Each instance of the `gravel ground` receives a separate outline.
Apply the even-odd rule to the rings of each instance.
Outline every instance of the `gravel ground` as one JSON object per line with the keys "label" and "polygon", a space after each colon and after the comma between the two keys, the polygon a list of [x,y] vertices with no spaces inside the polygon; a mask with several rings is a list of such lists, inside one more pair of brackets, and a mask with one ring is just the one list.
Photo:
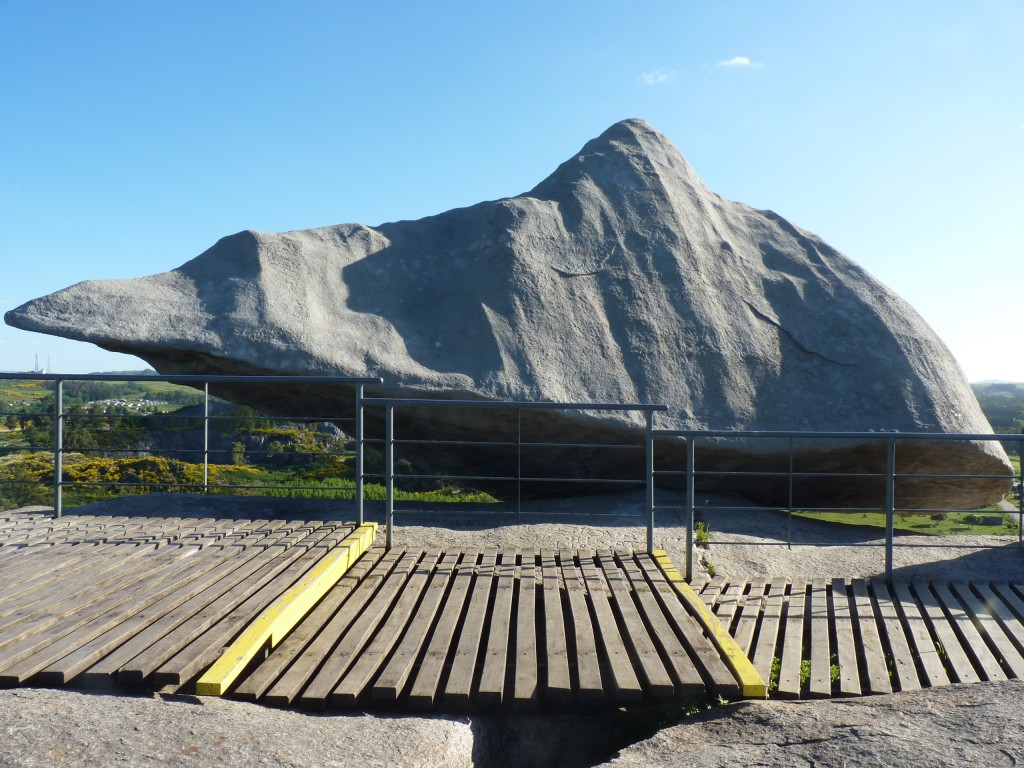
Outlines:
{"label": "gravel ground", "polygon": [[[504,766],[591,765],[614,757],[614,751],[584,761],[571,743],[599,733],[601,724],[565,718],[390,718],[371,715],[312,715],[214,699],[109,696],[77,692],[23,689],[0,692],[0,766],[168,765],[280,766]],[[625,748],[610,765],[919,766],[1016,764],[1022,758],[1024,703],[1022,683],[1011,681],[841,701],[744,703],[716,709]],[[568,548],[645,547],[645,533],[641,522],[642,494],[524,503],[520,515],[414,511],[397,515],[395,545],[417,547],[499,546]],[[736,501],[716,496],[702,512],[711,532],[710,546],[697,550],[703,561],[732,577],[763,575],[866,577],[882,572],[884,561],[878,532],[793,520],[793,548],[788,548],[788,516],[767,509],[742,514],[713,509]],[[1024,579],[1024,554],[1015,537],[957,537],[951,540],[899,535],[894,557],[897,577]],[[337,502],[217,497],[152,496],[104,503],[74,513],[352,519],[352,506]],[[686,533],[679,513],[661,510],[654,541],[682,568]],[[678,504],[682,498],[659,492],[659,504]],[[370,510],[369,519],[380,519],[379,510]]]}

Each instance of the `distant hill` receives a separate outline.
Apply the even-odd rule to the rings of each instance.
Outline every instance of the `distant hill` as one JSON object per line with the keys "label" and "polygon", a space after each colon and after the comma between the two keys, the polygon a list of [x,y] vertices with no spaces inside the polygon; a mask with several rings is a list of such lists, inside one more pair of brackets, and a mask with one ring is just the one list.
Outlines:
{"label": "distant hill", "polygon": [[979,382],[971,385],[982,409],[994,431],[1005,433],[1021,433],[1024,429],[1024,383],[1002,382]]}

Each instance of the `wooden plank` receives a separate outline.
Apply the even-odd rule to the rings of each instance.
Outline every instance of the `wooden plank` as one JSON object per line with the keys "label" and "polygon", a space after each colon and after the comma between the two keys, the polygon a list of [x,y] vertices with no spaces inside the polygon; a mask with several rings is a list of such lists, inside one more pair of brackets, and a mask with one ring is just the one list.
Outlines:
{"label": "wooden plank", "polygon": [[[105,583],[103,589],[96,588],[94,593],[86,596],[80,593],[30,613],[31,618],[16,629],[6,632],[0,644],[0,672],[13,667],[39,651],[123,605],[132,601],[136,591],[143,592],[166,578],[172,580],[183,569],[188,567],[190,563],[160,558],[156,568],[147,568],[145,560],[128,571],[117,584],[113,582]],[[14,676],[4,677],[0,674],[0,680],[20,682],[21,672]]]}
{"label": "wooden plank", "polygon": [[446,552],[436,566],[423,598],[402,639],[387,665],[373,685],[371,692],[372,698],[384,701],[395,701],[404,689],[413,671],[416,661],[427,642],[431,628],[437,619],[438,611],[442,607],[447,589],[462,552]]}
{"label": "wooden plank", "polygon": [[829,626],[829,610],[828,581],[823,579],[815,579],[811,582],[810,605],[810,674],[808,696],[812,698],[827,698],[831,696],[832,685],[831,680],[831,648]]}
{"label": "wooden plank", "polygon": [[716,575],[708,582],[704,586],[699,595],[702,601],[706,604],[708,608],[714,609],[716,603],[726,587],[727,583],[726,579],[724,575]]}
{"label": "wooden plank", "polygon": [[948,621],[941,604],[932,592],[928,583],[923,580],[914,580],[914,590],[923,613],[939,645],[940,657],[945,656],[944,661],[951,678],[962,683],[980,682],[981,679],[961,645],[957,635]]}
{"label": "wooden plank", "polygon": [[634,662],[645,685],[647,694],[657,698],[671,697],[675,692],[675,686],[670,675],[664,665],[639,612],[632,598],[632,589],[623,572],[616,565],[609,550],[598,550],[598,559],[603,573],[611,591],[612,601],[618,616],[625,630],[624,637],[628,647],[632,649]]}
{"label": "wooden plank", "polygon": [[[742,654],[732,637],[718,621],[711,609],[696,596],[663,550],[655,550],[649,555],[637,554],[637,559],[648,568],[648,581],[655,587],[668,582],[678,607],[669,601],[662,601],[677,622],[680,608],[689,621],[678,625],[682,631],[678,634],[688,646],[691,655],[701,665],[703,675],[719,695],[731,697],[748,695],[762,698],[768,689],[748,658]],[[654,582],[654,574],[649,565],[655,565],[660,578]],[[697,627],[696,633],[686,629],[687,624]]]}
{"label": "wooden plank", "polygon": [[782,651],[780,661],[780,670],[777,691],[780,698],[799,698],[801,694],[801,669],[803,657],[803,646],[807,583],[805,580],[794,579],[791,585],[789,599],[786,606]]}
{"label": "wooden plank", "polygon": [[[572,624],[575,646],[576,689],[579,699],[583,701],[597,701],[603,699],[604,691],[600,668],[600,660],[596,637],[588,605],[585,583],[581,572],[575,563],[571,552],[562,551],[560,555],[560,564],[570,606],[569,614]],[[581,552],[579,556],[583,560],[587,555]]]}
{"label": "wooden plank", "polygon": [[438,550],[427,550],[422,555],[408,579],[398,594],[398,598],[387,612],[383,624],[372,640],[361,652],[341,678],[331,694],[331,703],[340,706],[353,706],[383,666],[388,655],[401,638],[413,616],[413,612],[423,592],[442,553]]}
{"label": "wooden plank", "polygon": [[773,579],[769,585],[767,595],[764,600],[764,609],[753,658],[755,668],[764,681],[769,681],[773,662],[777,656],[776,649],[779,639],[779,629],[782,622],[783,609],[788,582],[786,578],[782,577]]}
{"label": "wooden plank", "polygon": [[[920,690],[921,684],[915,661],[916,652],[912,650],[911,643],[906,634],[894,600],[890,595],[884,579],[876,578],[871,581],[869,593],[874,594],[878,617],[881,627],[881,633],[885,638],[891,654],[889,658],[895,690]],[[946,676],[932,646],[932,662],[938,665],[937,670],[941,675],[940,680]],[[916,621],[920,624],[924,621],[918,617]]]}
{"label": "wooden plank", "polygon": [[324,598],[281,644],[236,687],[232,694],[236,698],[247,701],[257,701],[307,649],[324,627],[359,586],[364,576],[379,564],[384,555],[384,549],[378,547],[370,550],[360,558]]}
{"label": "wooden plank", "polygon": [[853,579],[850,587],[853,597],[853,608],[865,664],[864,673],[870,693],[879,694],[892,693],[892,688],[889,671],[881,641],[872,601],[868,589],[867,582],[863,579]]}
{"label": "wooden plank", "polygon": [[990,586],[977,583],[971,585],[979,589],[989,608],[998,618],[1008,636],[1012,638],[1018,650],[1024,654],[1024,602],[1010,589],[1009,584],[996,582]]}
{"label": "wooden plank", "polygon": [[189,600],[148,625],[97,662],[83,673],[82,682],[88,685],[103,685],[123,667],[158,642],[165,636],[197,614],[205,607],[226,593],[235,585],[276,557],[279,550],[272,549],[275,541],[284,534],[278,530],[257,544],[239,551],[230,549],[224,551],[235,567],[223,572],[220,579]]}
{"label": "wooden plank", "polygon": [[372,544],[376,536],[377,524],[371,522],[360,526],[327,551],[321,559],[297,582],[265,608],[240,634],[196,683],[196,694],[201,695],[222,695],[254,658],[268,646],[272,649],[287,635],[337,582],[352,565]]}
{"label": "wooden plank", "polygon": [[517,577],[517,552],[507,548],[502,554],[500,563],[496,566],[497,582],[490,618],[490,627],[484,651],[483,663],[477,695],[477,704],[484,705],[500,703],[505,697],[505,684],[508,662],[508,650],[510,638],[513,599]]}
{"label": "wooden plank", "polygon": [[592,555],[581,556],[581,570],[594,613],[595,641],[606,662],[607,678],[612,696],[617,701],[635,701],[643,698],[643,690],[628,651],[621,635],[610,601],[610,589]]}
{"label": "wooden plank", "polygon": [[[1024,679],[1024,657],[1021,652],[1024,642],[1024,638],[1017,632],[1021,627],[1012,614],[995,596],[986,584],[979,583],[953,582],[952,587],[974,617],[994,648],[1001,665],[1017,679]],[[981,594],[979,598],[975,593]]]}
{"label": "wooden plank", "polygon": [[731,634],[734,621],[739,609],[740,601],[747,585],[745,581],[735,581],[728,584],[720,595],[714,608],[714,614],[725,630]]}
{"label": "wooden plank", "polygon": [[[37,679],[44,684],[65,684],[150,624],[217,582],[237,566],[233,553],[216,553],[195,560],[187,572],[167,581],[170,593],[161,598],[143,602],[137,592],[135,601],[126,609],[127,614],[104,625],[94,622],[79,631],[82,635],[63,644],[72,651],[54,656],[49,665],[41,669]],[[56,643],[49,649],[52,654],[60,649]]]}
{"label": "wooden plank", "polygon": [[663,662],[672,676],[676,695],[687,697],[696,697],[707,693],[707,688],[699,671],[665,615],[660,602],[654,593],[634,558],[634,554],[630,552],[618,552],[616,558],[622,570],[626,575],[646,626],[650,628],[651,637],[660,651]]}
{"label": "wooden plank", "polygon": [[750,657],[755,634],[761,615],[764,602],[764,593],[767,581],[762,577],[751,579],[746,595],[740,597],[741,602],[739,616],[732,634],[743,653]]}
{"label": "wooden plank", "polygon": [[433,706],[438,696],[445,667],[460,619],[473,582],[480,553],[476,550],[467,550],[463,555],[452,580],[452,587],[440,610],[440,616],[431,636],[427,649],[415,675],[409,695],[409,705],[424,708]]}
{"label": "wooden plank", "polygon": [[543,659],[546,663],[545,696],[550,699],[567,699],[572,695],[564,619],[562,613],[562,585],[555,555],[551,550],[541,549],[542,595],[544,611],[545,644]]}
{"label": "wooden plank", "polygon": [[447,705],[464,708],[469,705],[479,660],[484,625],[488,612],[492,588],[494,584],[497,549],[486,549],[478,567],[467,609],[452,659],[449,673],[444,692],[444,700]]}
{"label": "wooden plank", "polygon": [[[325,709],[331,698],[331,694],[348,669],[353,665],[370,642],[378,628],[387,620],[394,604],[398,600],[422,554],[417,552],[405,552],[363,610],[350,624],[324,659],[321,666],[312,677],[300,697],[300,702],[303,707],[311,709]],[[350,612],[347,604],[341,609],[346,613]]]}
{"label": "wooden plank", "polygon": [[[928,627],[928,621],[923,613],[907,582],[898,581],[893,583],[891,596],[904,618],[908,641],[912,644],[915,657],[920,665],[922,684],[931,687],[950,684],[950,680],[936,643],[932,636]],[[902,685],[904,681],[902,672],[907,666],[907,661],[902,657],[898,657],[893,660]],[[875,579],[872,585],[876,595],[884,595],[886,588],[881,579]],[[887,621],[891,646],[895,635],[892,626]],[[910,680],[909,670],[906,679]]]}
{"label": "wooden plank", "polygon": [[[975,670],[980,672],[988,680],[1001,681],[1007,678],[998,661],[988,647],[963,607],[952,594],[944,582],[931,582],[931,588],[944,608],[954,630],[961,639],[961,643]],[[915,582],[915,587],[924,582]]]}
{"label": "wooden plank", "polygon": [[518,585],[518,593],[516,625],[515,675],[513,697],[513,707],[517,709],[533,709],[537,705],[539,686],[536,621],[538,609],[536,594],[536,553],[532,550],[522,552]]}
{"label": "wooden plank", "polygon": [[831,601],[833,622],[836,635],[836,644],[835,655],[839,670],[839,694],[843,696],[861,696],[860,672],[857,657],[857,650],[853,629],[853,616],[845,579],[835,577],[832,581]]}
{"label": "wooden plank", "polygon": [[272,706],[287,706],[296,700],[302,690],[314,675],[322,662],[359,616],[367,612],[366,607],[386,582],[391,572],[404,555],[404,549],[393,549],[384,553],[373,567],[361,580],[355,590],[339,609],[321,629],[311,628],[310,632],[316,632],[315,637],[264,695],[264,702]]}
{"label": "wooden plank", "polygon": [[[203,659],[197,649],[181,654],[221,621],[230,620],[230,625],[235,627],[251,615],[244,606],[252,606],[251,599],[297,562],[301,562],[309,548],[295,544],[287,546],[281,542],[295,534],[287,534],[284,538],[266,549],[245,565],[241,577],[206,604],[198,607],[189,600],[182,613],[172,612],[173,628],[167,629],[166,623],[157,621],[155,632],[160,636],[117,670],[118,680],[131,685],[139,685],[151,675],[157,675],[168,663],[172,664],[163,673],[158,685],[179,684],[187,669]],[[325,535],[322,531],[307,536],[310,545],[317,543]],[[201,597],[213,597],[204,591]]]}

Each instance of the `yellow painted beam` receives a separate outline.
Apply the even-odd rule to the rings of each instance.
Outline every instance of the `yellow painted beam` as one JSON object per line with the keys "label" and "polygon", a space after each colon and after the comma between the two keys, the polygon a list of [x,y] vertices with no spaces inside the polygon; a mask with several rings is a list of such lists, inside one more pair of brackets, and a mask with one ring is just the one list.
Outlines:
{"label": "yellow painted beam", "polygon": [[197,682],[197,695],[221,696],[255,656],[269,643],[271,648],[276,647],[375,541],[377,523],[367,523],[358,527],[329,553],[302,579],[264,610],[239,636]]}
{"label": "yellow painted beam", "polygon": [[666,552],[656,549],[652,554],[659,567],[701,624],[741,686],[742,696],[749,698],[766,698],[768,687],[749,659],[726,629],[708,607],[696,594],[671,562]]}

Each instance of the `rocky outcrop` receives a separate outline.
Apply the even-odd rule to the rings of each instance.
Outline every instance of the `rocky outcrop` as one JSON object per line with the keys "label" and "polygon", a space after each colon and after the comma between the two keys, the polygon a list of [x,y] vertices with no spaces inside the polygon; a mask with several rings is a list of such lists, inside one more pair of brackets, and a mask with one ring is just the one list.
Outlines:
{"label": "rocky outcrop", "polygon": [[[5,315],[15,327],[79,339],[142,357],[162,373],[304,373],[383,376],[383,395],[592,402],[661,402],[670,406],[657,425],[673,429],[990,432],[963,374],[941,341],[905,302],[827,244],[777,215],[723,199],[706,188],[670,141],[642,121],[628,120],[610,127],[528,193],[422,219],[369,226],[350,224],[280,234],[248,231],[230,236],[174,271],[139,279],[85,282],[28,303]],[[898,472],[1004,475],[1011,471],[1002,450],[993,443],[905,444],[897,452]],[[537,411],[523,421],[525,439],[634,441],[643,428],[639,415],[563,414]],[[519,425],[493,425],[487,412],[403,411],[399,424],[405,436],[510,437]],[[643,462],[625,450],[601,455],[536,449],[528,452],[524,473],[561,474],[566,469],[598,476],[635,477]],[[954,483],[900,480],[898,506],[972,505],[997,499],[1008,483],[998,478]],[[798,443],[798,472],[883,470],[884,449],[862,442]],[[819,506],[880,503],[883,489],[878,481],[807,478],[797,483],[794,503]],[[732,441],[705,450],[704,460],[737,469],[789,466],[778,445]],[[475,449],[468,454],[433,451],[425,457],[443,472],[480,468],[493,474],[508,459]],[[296,413],[304,397],[288,388],[249,388],[225,394],[248,404]],[[723,484],[769,503],[782,503],[784,484],[734,476]],[[667,441],[657,452],[663,466],[680,467],[680,446]],[[309,395],[306,410],[322,409],[331,397]]]}

